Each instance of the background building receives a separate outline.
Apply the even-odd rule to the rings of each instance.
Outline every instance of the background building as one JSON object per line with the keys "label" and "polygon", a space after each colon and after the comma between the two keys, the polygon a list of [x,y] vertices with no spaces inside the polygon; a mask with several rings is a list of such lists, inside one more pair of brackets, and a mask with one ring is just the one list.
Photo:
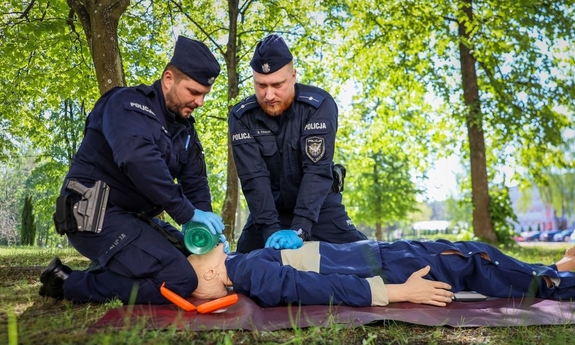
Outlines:
{"label": "background building", "polygon": [[549,204],[542,200],[538,187],[534,187],[526,193],[521,191],[518,187],[509,187],[509,193],[513,208],[517,216],[518,221],[515,225],[515,230],[519,233],[529,231],[563,230],[571,223],[564,214],[562,210],[556,210]]}

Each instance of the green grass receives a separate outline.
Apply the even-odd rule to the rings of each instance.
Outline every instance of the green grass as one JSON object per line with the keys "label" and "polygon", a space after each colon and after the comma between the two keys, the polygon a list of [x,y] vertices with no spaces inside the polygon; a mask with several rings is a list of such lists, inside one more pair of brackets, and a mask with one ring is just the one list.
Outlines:
{"label": "green grass", "polygon": [[[76,305],[67,301],[58,302],[38,295],[40,272],[56,254],[74,269],[84,269],[90,262],[71,249],[52,249],[0,247],[0,344],[202,344],[411,344],[569,344],[575,337],[575,325],[557,326],[528,326],[522,327],[478,328],[425,327],[399,322],[380,322],[353,328],[337,325],[326,328],[312,328],[283,330],[271,332],[245,331],[212,331],[198,332],[172,329],[146,330],[137,323],[128,329],[106,331],[89,335],[85,331],[110,309],[121,306],[117,301],[102,305],[94,304]],[[505,252],[526,261],[548,263],[556,261],[562,256],[566,246],[550,248],[538,247],[505,249]]]}

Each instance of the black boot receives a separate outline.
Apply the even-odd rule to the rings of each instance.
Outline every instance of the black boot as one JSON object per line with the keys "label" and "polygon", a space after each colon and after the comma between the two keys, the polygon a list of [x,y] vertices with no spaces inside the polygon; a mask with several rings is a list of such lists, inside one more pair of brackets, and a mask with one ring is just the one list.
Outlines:
{"label": "black boot", "polygon": [[70,267],[62,264],[61,260],[56,256],[49,264],[46,269],[42,272],[40,276],[40,280],[43,285],[40,287],[39,294],[44,297],[51,297],[60,300],[64,298],[63,286],[64,282],[72,271]]}

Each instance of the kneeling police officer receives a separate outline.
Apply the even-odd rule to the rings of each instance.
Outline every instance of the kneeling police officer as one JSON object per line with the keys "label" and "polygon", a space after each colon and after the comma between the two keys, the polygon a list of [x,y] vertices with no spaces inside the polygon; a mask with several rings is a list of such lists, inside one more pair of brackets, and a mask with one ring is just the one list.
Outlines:
{"label": "kneeling police officer", "polygon": [[180,225],[190,221],[203,223],[215,234],[221,234],[224,228],[221,217],[213,213],[202,146],[194,126],[193,111],[202,105],[220,71],[220,66],[208,47],[201,42],[180,36],[176,42],[174,54],[162,73],[161,79],[151,85],[112,88],[99,99],[86,121],[84,137],[64,182],[54,216],[57,231],[66,236],[74,248],[101,267],[97,270],[73,271],[56,257],[42,273],[40,295],[77,302],[104,302],[116,298],[125,303],[131,301],[137,304],[160,304],[169,303],[159,292],[162,283],[181,296],[190,296],[197,286],[197,278],[186,257],[188,253],[182,245],[183,235],[177,228],[155,217],[164,211]]}

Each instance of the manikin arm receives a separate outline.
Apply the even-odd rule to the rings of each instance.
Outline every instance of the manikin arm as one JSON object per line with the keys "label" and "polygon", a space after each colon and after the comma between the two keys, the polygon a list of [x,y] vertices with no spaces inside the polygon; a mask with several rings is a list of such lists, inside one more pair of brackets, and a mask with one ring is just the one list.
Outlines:
{"label": "manikin arm", "polygon": [[450,285],[442,282],[429,280],[422,278],[430,272],[430,266],[427,266],[422,269],[413,273],[405,283],[401,284],[388,284],[386,285],[388,293],[389,302],[409,302],[421,304],[428,304],[436,306],[445,306],[453,300],[453,292],[449,291],[451,287]]}

